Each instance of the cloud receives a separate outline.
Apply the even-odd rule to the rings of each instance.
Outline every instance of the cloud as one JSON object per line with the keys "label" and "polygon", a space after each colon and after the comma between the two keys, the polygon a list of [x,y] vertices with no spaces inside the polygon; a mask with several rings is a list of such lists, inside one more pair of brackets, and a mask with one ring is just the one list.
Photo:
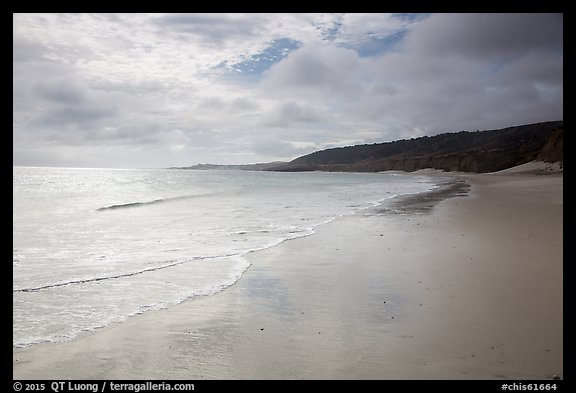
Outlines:
{"label": "cloud", "polygon": [[272,66],[263,76],[262,87],[267,94],[282,96],[289,96],[294,93],[306,92],[306,94],[319,95],[335,92],[345,92],[351,90],[359,81],[358,68],[360,64],[358,55],[354,50],[342,48],[329,44],[308,44],[292,52],[282,61]]}
{"label": "cloud", "polygon": [[13,63],[20,63],[41,60],[49,52],[48,48],[41,44],[36,42],[32,42],[21,38],[14,38],[13,43]]}
{"label": "cloud", "polygon": [[318,147],[312,144],[307,146],[298,146],[293,143],[281,140],[268,136],[264,136],[252,140],[251,149],[254,153],[267,157],[272,160],[276,157],[287,157],[304,155],[313,152]]}
{"label": "cloud", "polygon": [[317,107],[312,104],[302,105],[293,101],[286,101],[278,103],[272,110],[262,117],[261,124],[267,127],[289,127],[304,124],[310,125],[315,123],[320,124],[327,119],[323,112],[323,108]]}
{"label": "cloud", "polygon": [[343,15],[339,22],[339,28],[335,38],[335,43],[341,43],[349,47],[353,47],[357,45],[361,45],[373,40],[381,40],[397,34],[404,31],[413,21],[409,18],[402,18],[398,17],[393,14],[363,14],[354,13]]}
{"label": "cloud", "polygon": [[189,35],[196,37],[202,42],[208,45],[216,45],[220,46],[225,44],[231,40],[238,40],[256,36],[257,25],[252,18],[247,18],[241,15],[229,14],[169,14],[157,18],[154,22],[161,28],[166,31]]}
{"label": "cloud", "polygon": [[[481,129],[562,118],[562,71],[561,38],[558,17],[553,15],[471,15],[434,15],[414,25],[407,35],[403,51],[393,51],[370,57],[361,57],[352,49],[326,44],[317,46],[309,45],[296,50],[265,73],[262,88],[268,94],[293,100],[304,106],[311,104],[324,107],[350,125],[381,130],[381,138],[387,140],[430,133],[468,129]],[[537,39],[534,26],[546,29]],[[485,41],[486,29],[490,25],[490,31]]]}
{"label": "cloud", "polygon": [[532,14],[522,13],[500,14],[488,14],[470,13],[468,14],[437,14],[423,21],[407,35],[406,44],[407,51],[438,56],[450,55],[470,57],[479,61],[488,61],[513,58],[531,51],[562,52],[563,43],[562,14]]}
{"label": "cloud", "polygon": [[59,80],[47,82],[41,82],[36,85],[35,89],[38,95],[48,101],[71,105],[77,105],[82,103],[85,99],[84,92],[81,87],[75,85],[69,81],[62,79],[64,80]]}
{"label": "cloud", "polygon": [[39,116],[35,122],[38,126],[62,129],[67,129],[72,128],[76,131],[80,130],[84,127],[91,127],[100,123],[104,120],[114,117],[115,113],[114,109],[95,108],[91,107],[65,106],[60,108],[49,111]]}
{"label": "cloud", "polygon": [[113,166],[185,166],[196,162],[245,163],[279,159],[286,160],[316,149],[359,143],[373,143],[450,131],[485,129],[563,118],[563,17],[555,14],[141,14],[13,14],[13,131],[15,164],[36,162]]}
{"label": "cloud", "polygon": [[198,107],[200,109],[223,112],[250,112],[258,109],[259,107],[258,103],[252,99],[247,97],[237,97],[233,98],[214,96],[206,97],[200,100]]}

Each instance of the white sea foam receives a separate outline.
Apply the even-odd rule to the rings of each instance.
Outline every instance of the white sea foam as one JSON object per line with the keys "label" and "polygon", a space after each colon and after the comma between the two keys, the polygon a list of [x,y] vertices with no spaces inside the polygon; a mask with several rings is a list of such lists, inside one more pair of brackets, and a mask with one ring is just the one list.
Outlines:
{"label": "white sea foam", "polygon": [[284,241],[314,234],[314,228],[342,216],[359,212],[397,195],[421,192],[433,188],[438,178],[380,174],[321,173],[284,173],[232,171],[132,170],[45,168],[29,168],[15,167],[13,173],[13,346],[24,346],[45,341],[66,341],[85,331],[90,331],[147,311],[163,308],[197,296],[210,296],[234,284],[250,266],[244,257],[247,253],[275,246]]}

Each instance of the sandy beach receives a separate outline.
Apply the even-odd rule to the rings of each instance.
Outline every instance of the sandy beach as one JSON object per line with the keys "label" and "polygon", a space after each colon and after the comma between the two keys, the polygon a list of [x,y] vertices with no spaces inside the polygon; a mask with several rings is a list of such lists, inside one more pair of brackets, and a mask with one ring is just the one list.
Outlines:
{"label": "sandy beach", "polygon": [[466,196],[457,196],[467,190],[460,188],[450,198],[414,199],[382,208],[381,214],[355,214],[316,228],[316,235],[285,242],[269,249],[249,254],[250,268],[236,284],[217,295],[197,298],[164,310],[146,313],[66,343],[37,345],[13,351],[13,379],[529,379],[544,380],[563,375],[563,175],[499,174],[452,174],[463,185],[471,186]]}

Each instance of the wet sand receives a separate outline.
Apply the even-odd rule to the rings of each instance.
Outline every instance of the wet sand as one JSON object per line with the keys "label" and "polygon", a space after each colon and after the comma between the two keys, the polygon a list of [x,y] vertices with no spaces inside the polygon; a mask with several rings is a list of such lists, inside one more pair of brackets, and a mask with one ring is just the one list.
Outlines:
{"label": "wet sand", "polygon": [[449,195],[434,197],[427,195],[380,207],[376,214],[359,213],[316,228],[316,234],[248,255],[251,267],[235,285],[216,295],[191,300],[168,309],[146,313],[66,343],[37,345],[13,351],[13,378],[18,379],[437,379],[547,379],[563,374],[563,227],[562,175],[541,176],[514,174],[489,175],[454,175],[461,180]]}

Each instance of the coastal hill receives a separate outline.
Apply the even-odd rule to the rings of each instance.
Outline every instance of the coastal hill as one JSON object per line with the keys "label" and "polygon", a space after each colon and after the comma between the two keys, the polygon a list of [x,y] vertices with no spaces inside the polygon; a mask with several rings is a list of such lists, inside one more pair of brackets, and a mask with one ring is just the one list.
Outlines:
{"label": "coastal hill", "polygon": [[290,162],[271,166],[264,169],[271,171],[340,171],[373,172],[392,170],[413,171],[426,168],[454,171],[483,173],[498,171],[537,160],[548,162],[563,162],[563,121],[551,121],[492,130],[471,132],[463,131],[389,142],[328,149],[312,153],[298,158]]}
{"label": "coastal hill", "polygon": [[202,170],[227,169],[261,171],[284,171],[288,172],[311,171],[331,171],[376,172],[391,170],[414,171],[426,168],[431,168],[449,171],[471,172],[482,173],[499,171],[534,161],[557,163],[563,163],[563,121],[552,121],[484,131],[463,131],[382,143],[360,145],[322,150],[298,158],[289,162],[276,162],[240,165],[201,164],[185,167],[171,168]]}
{"label": "coastal hill", "polygon": [[237,165],[231,164],[200,164],[184,167],[173,167],[169,169],[180,169],[203,170],[239,170],[262,171],[271,169],[287,163],[280,161],[275,162],[266,163],[246,164],[241,164]]}

